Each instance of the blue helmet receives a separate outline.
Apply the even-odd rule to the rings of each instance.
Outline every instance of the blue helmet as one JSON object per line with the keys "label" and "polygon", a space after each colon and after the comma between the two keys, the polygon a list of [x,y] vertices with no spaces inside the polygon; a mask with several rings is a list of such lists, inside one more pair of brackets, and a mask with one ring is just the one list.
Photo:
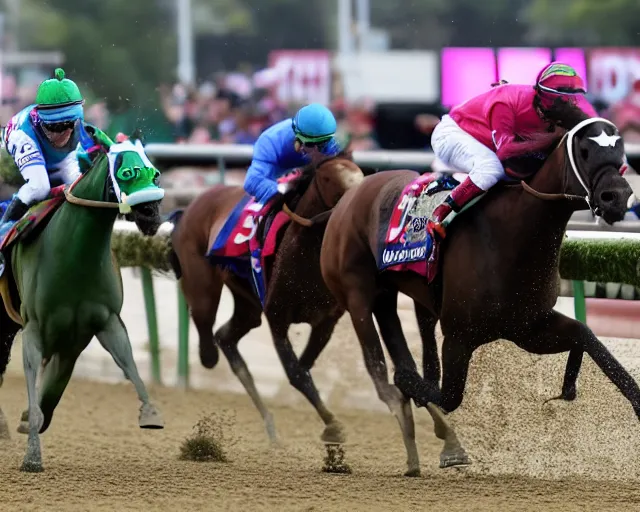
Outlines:
{"label": "blue helmet", "polygon": [[337,124],[335,118],[330,110],[322,104],[316,103],[312,103],[301,108],[296,114],[292,122],[292,128],[297,138],[304,143],[322,143],[332,138],[337,130]]}

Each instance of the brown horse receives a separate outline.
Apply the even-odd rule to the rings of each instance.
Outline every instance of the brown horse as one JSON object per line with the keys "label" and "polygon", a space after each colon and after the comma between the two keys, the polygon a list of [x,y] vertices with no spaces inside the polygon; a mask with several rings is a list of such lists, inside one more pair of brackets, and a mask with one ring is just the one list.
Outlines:
{"label": "brown horse", "polygon": [[[497,339],[507,339],[531,353],[550,354],[571,351],[571,358],[585,351],[625,396],[640,416],[640,388],[586,325],[556,312],[559,250],[571,213],[588,205],[609,224],[623,219],[632,190],[619,172],[625,151],[615,126],[603,119],[588,119],[572,109],[563,126],[570,130],[537,173],[526,184],[506,186],[498,185],[485,194],[478,203],[453,221],[443,242],[439,273],[430,285],[425,278],[415,272],[378,272],[378,259],[382,234],[404,187],[418,177],[413,171],[390,171],[367,177],[359,187],[346,193],[335,209],[327,225],[321,253],[321,270],[326,283],[342,307],[348,309],[362,348],[366,365],[380,397],[398,418],[407,448],[409,474],[420,473],[409,398],[418,406],[426,406],[436,421],[436,436],[446,439],[440,466],[445,467],[468,462],[466,455],[440,413],[440,408],[448,413],[457,409],[462,402],[470,359],[476,348]],[[434,354],[435,338],[428,333],[439,317],[444,338],[442,349],[442,387],[438,386],[439,365],[435,359],[425,365],[425,379],[421,378],[406,343],[397,314],[394,293],[400,290],[421,305],[417,310],[424,342],[433,343],[424,352]],[[394,386],[388,383],[384,356],[373,320],[374,315],[395,367]]]}
{"label": "brown horse", "polygon": [[[337,322],[344,313],[344,309],[339,308],[324,284],[320,271],[319,255],[326,222],[331,210],[347,189],[357,186],[365,176],[347,153],[337,157],[303,169],[301,176],[292,182],[292,189],[284,195],[284,205],[295,205],[292,216],[296,222],[290,222],[279,236],[277,255],[265,264],[267,288],[264,311],[272,334],[276,350],[291,384],[303,394],[316,409],[326,426],[321,438],[328,443],[344,443],[343,428],[320,398],[305,361],[316,358],[329,340]],[[205,256],[232,211],[246,193],[241,186],[215,186],[196,198],[183,213],[178,224],[176,216],[171,241],[172,245],[171,262],[183,290],[199,335],[200,362],[207,368],[213,368],[218,362],[218,346],[222,349],[233,371],[243,385],[261,414],[269,437],[272,441],[276,440],[273,419],[256,389],[253,379],[237,347],[239,340],[251,330],[261,325],[262,307],[250,280],[219,265],[212,265]],[[306,351],[298,359],[288,338],[288,329],[292,323],[309,323],[312,327]],[[223,284],[229,288],[234,300],[234,311],[231,319],[213,334],[212,330],[219,305]]]}

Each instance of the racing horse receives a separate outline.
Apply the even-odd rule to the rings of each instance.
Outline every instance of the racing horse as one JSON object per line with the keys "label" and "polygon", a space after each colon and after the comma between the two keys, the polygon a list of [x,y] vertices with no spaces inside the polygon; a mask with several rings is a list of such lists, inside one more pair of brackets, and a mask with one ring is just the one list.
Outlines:
{"label": "racing horse", "polygon": [[[83,164],[83,174],[70,186],[53,189],[51,198],[35,205],[7,234],[1,245],[6,260],[0,282],[4,306],[0,312],[0,373],[4,373],[15,334],[21,327],[24,371],[28,394],[28,410],[23,413],[22,422],[28,435],[27,448],[21,470],[29,472],[43,471],[40,436],[49,427],[55,410],[71,377],[77,359],[95,335],[134,386],[141,402],[139,424],[140,428],[163,428],[164,422],[157,408],[153,405],[135,364],[127,331],[120,317],[123,300],[122,278],[111,249],[113,226],[119,212],[133,220],[144,235],[154,235],[161,223],[159,204],[165,192],[158,186],[160,174],[148,159],[139,140],[125,140],[115,143],[103,134],[95,143],[99,150]],[[42,369],[41,387],[36,386],[37,374]]]}
{"label": "racing horse", "polygon": [[[470,360],[475,349],[496,339],[506,339],[534,354],[552,354],[570,351],[570,361],[584,351],[589,355],[640,415],[640,389],[633,379],[586,325],[556,312],[559,253],[567,223],[575,210],[590,208],[610,224],[622,220],[632,196],[631,188],[620,172],[625,151],[616,126],[602,118],[588,119],[577,109],[567,108],[563,115],[564,135],[538,171],[518,184],[498,184],[453,220],[439,246],[443,257],[435,261],[438,271],[430,282],[416,270],[380,271],[386,240],[383,236],[403,192],[418,180],[413,171],[390,171],[367,177],[359,187],[346,193],[329,219],[321,251],[322,277],[340,305],[349,312],[363,351],[365,363],[379,396],[399,420],[407,451],[409,476],[420,473],[410,401],[427,408],[433,417],[437,436],[445,441],[440,458],[440,468],[470,463],[467,456],[444,415],[457,409],[462,402]],[[399,291],[416,301],[425,354],[431,354],[433,360],[425,362],[424,378],[419,375],[401,329],[394,296]],[[394,386],[388,382],[384,356],[373,320],[374,315],[395,367]],[[442,349],[442,386],[438,381],[440,370],[434,336],[425,336],[439,318],[444,338]]]}
{"label": "racing horse", "polygon": [[[345,152],[317,164],[310,164],[286,183],[289,188],[280,203],[271,207],[280,210],[266,232],[263,269],[267,286],[264,309],[276,350],[289,381],[314,406],[325,425],[321,439],[328,443],[342,443],[345,438],[342,426],[321,399],[309,371],[311,365],[305,361],[314,360],[329,340],[336,324],[344,312],[336,303],[325,286],[320,273],[319,254],[327,219],[332,209],[346,190],[357,187],[365,175]],[[198,196],[183,212],[177,211],[170,216],[175,226],[171,236],[170,262],[181,285],[199,336],[200,362],[207,368],[213,368],[218,362],[220,348],[261,415],[270,441],[276,441],[276,432],[272,416],[257,390],[252,376],[238,348],[238,343],[248,332],[260,326],[263,309],[250,277],[248,241],[257,225],[263,228],[263,223],[251,218],[252,201],[240,186],[217,185]],[[298,358],[288,338],[288,329],[292,323],[310,323],[311,331],[305,352]],[[220,302],[223,285],[228,287],[234,299],[233,316],[213,334],[213,328]],[[231,232],[223,241],[217,256],[210,251],[224,231]]]}

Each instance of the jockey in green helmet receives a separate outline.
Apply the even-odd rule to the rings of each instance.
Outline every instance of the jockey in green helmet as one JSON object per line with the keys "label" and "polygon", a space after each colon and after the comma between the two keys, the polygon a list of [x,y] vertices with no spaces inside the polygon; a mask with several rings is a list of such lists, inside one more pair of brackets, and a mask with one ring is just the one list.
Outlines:
{"label": "jockey in green helmet", "polygon": [[[80,146],[85,151],[96,148],[96,144],[83,121],[84,117],[83,108],[84,100],[77,85],[73,81],[66,78],[63,69],[57,68],[53,78],[43,81],[37,91],[35,103],[28,106],[16,114],[4,129],[2,136],[2,140],[15,162],[26,183],[16,193],[7,207],[1,220],[0,229],[0,236],[4,235],[13,224],[23,216],[31,205],[47,198],[53,185],[70,184],[80,176],[80,170],[75,150]],[[97,131],[92,127],[91,133]]]}

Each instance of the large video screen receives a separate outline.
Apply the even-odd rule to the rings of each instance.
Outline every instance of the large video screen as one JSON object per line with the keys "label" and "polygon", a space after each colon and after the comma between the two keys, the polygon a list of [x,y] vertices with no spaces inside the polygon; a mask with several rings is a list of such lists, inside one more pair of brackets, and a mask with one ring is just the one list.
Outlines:
{"label": "large video screen", "polygon": [[482,92],[488,90],[497,79],[495,54],[493,48],[443,48],[441,55],[441,86],[442,104],[448,108],[461,103]]}

